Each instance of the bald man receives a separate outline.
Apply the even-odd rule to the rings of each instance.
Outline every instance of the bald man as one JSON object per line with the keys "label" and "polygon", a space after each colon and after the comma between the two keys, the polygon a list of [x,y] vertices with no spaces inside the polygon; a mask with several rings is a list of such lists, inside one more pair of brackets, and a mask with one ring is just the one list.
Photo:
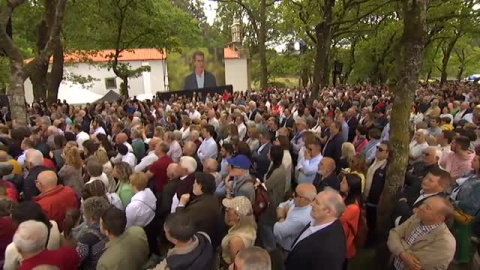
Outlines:
{"label": "bald man", "polygon": [[346,247],[346,239],[342,224],[338,219],[343,213],[346,207],[343,200],[338,191],[326,186],[325,191],[319,192],[312,204],[311,214],[312,220],[302,231],[299,236],[294,242],[292,248],[285,261],[285,270],[308,269],[342,269],[345,261]]}
{"label": "bald man", "polygon": [[54,220],[62,232],[63,229],[63,223],[65,218],[66,210],[74,208],[79,208],[78,199],[73,189],[68,186],[58,185],[58,179],[56,173],[52,171],[43,171],[37,176],[36,185],[41,194],[33,198],[39,204],[50,220]]}
{"label": "bald man", "polygon": [[298,236],[302,230],[311,220],[310,211],[311,213],[311,206],[310,204],[314,199],[317,193],[314,185],[309,183],[302,183],[297,186],[294,194],[294,198],[280,204],[276,210],[278,222],[274,224],[273,232],[277,243],[285,253],[289,251],[294,241]]}
{"label": "bald man", "polygon": [[446,199],[439,196],[433,196],[425,200],[425,201],[419,208],[417,212],[405,222],[399,226],[391,230],[389,236],[387,244],[391,252],[395,257],[394,264],[394,269],[447,269],[455,254],[456,243],[455,239],[445,223],[446,219],[454,214],[454,209],[450,202]]}
{"label": "bald man", "polygon": [[154,137],[149,141],[148,145],[149,145],[148,153],[145,157],[141,159],[141,162],[137,165],[135,166],[134,171],[137,172],[145,172],[154,162],[158,160],[158,157],[155,152],[155,149],[157,145],[160,141],[160,139],[156,137]]}
{"label": "bald man", "polygon": [[340,190],[340,182],[335,172],[336,166],[334,159],[328,157],[324,157],[320,162],[318,168],[318,173],[313,182],[314,186],[317,188],[317,192],[321,192],[328,186],[338,191]]}

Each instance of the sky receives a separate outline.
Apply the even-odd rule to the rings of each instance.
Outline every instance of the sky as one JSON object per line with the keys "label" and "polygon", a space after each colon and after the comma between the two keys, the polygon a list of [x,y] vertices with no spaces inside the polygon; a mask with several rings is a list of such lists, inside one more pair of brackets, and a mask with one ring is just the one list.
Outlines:
{"label": "sky", "polygon": [[204,4],[204,11],[207,18],[207,22],[211,25],[213,24],[215,18],[216,12],[217,6],[218,8],[218,4],[216,1],[204,0],[203,0]]}

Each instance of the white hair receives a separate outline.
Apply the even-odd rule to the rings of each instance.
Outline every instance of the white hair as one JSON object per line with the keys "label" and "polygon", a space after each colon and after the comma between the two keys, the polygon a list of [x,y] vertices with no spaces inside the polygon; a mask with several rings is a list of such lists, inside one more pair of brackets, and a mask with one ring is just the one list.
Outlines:
{"label": "white hair", "polygon": [[197,163],[195,159],[192,157],[188,156],[184,156],[180,158],[179,166],[185,169],[186,169],[189,174],[194,173],[197,167]]}
{"label": "white hair", "polygon": [[27,253],[33,253],[38,252],[44,249],[46,245],[48,237],[48,228],[44,223],[37,221],[32,220],[28,220],[20,224],[13,238],[13,242],[16,247],[22,252]]}
{"label": "white hair", "polygon": [[33,149],[29,149],[26,153],[26,161],[31,163],[33,167],[37,166],[42,165],[43,161],[43,155],[39,150]]}

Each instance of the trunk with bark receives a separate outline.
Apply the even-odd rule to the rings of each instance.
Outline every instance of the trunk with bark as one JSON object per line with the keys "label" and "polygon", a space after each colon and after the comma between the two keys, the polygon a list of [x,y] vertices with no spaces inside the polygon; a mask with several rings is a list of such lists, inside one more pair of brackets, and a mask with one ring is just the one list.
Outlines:
{"label": "trunk with bark", "polygon": [[129,84],[128,79],[129,81],[128,77],[120,77],[122,80],[123,81],[120,86],[120,93],[122,96],[129,97],[129,91],[128,93]]}
{"label": "trunk with bark", "polygon": [[318,24],[315,28],[315,33],[317,42],[316,47],[316,52],[314,70],[313,91],[310,99],[312,100],[318,97],[320,89],[325,86],[325,78],[328,78],[329,74],[325,75],[328,70],[328,64],[330,48],[332,41],[331,24],[333,17],[333,9],[335,4],[335,0],[325,0],[324,11],[324,19],[322,23]]}
{"label": "trunk with bark", "polygon": [[63,43],[60,40],[54,50],[52,69],[49,77],[48,94],[48,100],[49,104],[56,102],[58,95],[58,91],[61,83],[63,79],[64,57]]}
{"label": "trunk with bark", "polygon": [[261,0],[260,9],[260,21],[258,37],[258,49],[260,61],[260,86],[261,90],[266,90],[268,86],[268,72],[266,50],[267,52],[266,45],[266,18],[267,14],[266,13],[267,6],[266,0]]}
{"label": "trunk with bark", "polygon": [[397,66],[399,68],[396,78],[396,84],[393,88],[395,98],[391,115],[391,133],[390,142],[392,146],[392,150],[384,188],[378,205],[377,214],[377,235],[380,237],[377,252],[377,263],[380,269],[384,269],[384,266],[388,261],[385,251],[388,250],[385,245],[386,240],[390,227],[390,219],[393,208],[393,199],[396,192],[403,186],[406,170],[408,163],[409,145],[410,137],[406,131],[409,130],[409,114],[414,98],[418,80],[418,76],[421,68],[426,38],[426,12],[428,0],[402,0],[402,7],[404,31],[401,40],[401,44],[400,53]]}
{"label": "trunk with bark", "polygon": [[442,85],[447,82],[448,76],[448,70],[447,72],[448,65],[451,55],[456,43],[460,37],[460,33],[457,33],[447,45],[447,47],[443,49],[443,56],[441,70],[441,78],[440,85]]}
{"label": "trunk with bark", "polygon": [[11,72],[10,77],[10,84],[7,93],[9,97],[11,116],[18,124],[23,125],[27,125],[27,116],[25,106],[25,93],[24,89],[23,66],[23,59],[15,59],[10,61]]}
{"label": "trunk with bark", "polygon": [[[49,60],[42,62],[38,64],[33,72],[30,77],[31,83],[32,83],[33,93],[34,100],[39,100],[41,97],[44,101],[46,99],[48,84],[47,76],[48,72],[49,64]],[[48,40],[48,29],[46,20],[42,20],[37,27],[37,39],[36,44],[37,54],[39,54],[45,47]]]}

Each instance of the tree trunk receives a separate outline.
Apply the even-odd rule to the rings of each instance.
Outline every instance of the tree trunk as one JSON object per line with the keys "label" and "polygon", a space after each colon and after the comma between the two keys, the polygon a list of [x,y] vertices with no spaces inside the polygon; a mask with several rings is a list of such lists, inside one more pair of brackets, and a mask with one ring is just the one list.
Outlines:
{"label": "tree trunk", "polygon": [[10,60],[11,73],[10,78],[10,84],[7,92],[9,97],[11,116],[18,124],[23,125],[27,125],[27,116],[25,106],[25,93],[24,89],[23,66],[23,60],[21,59]]}
{"label": "tree trunk", "polygon": [[121,77],[122,81],[123,81],[120,86],[120,93],[123,97],[124,96],[128,98],[129,97],[129,93],[128,91],[129,87],[128,82],[129,84],[128,79],[128,77]]}
{"label": "tree trunk", "polygon": [[[48,82],[47,77],[49,65],[49,60],[43,61],[37,65],[30,76],[31,84],[32,82],[34,100],[38,100],[41,98],[45,100],[47,94]],[[37,39],[36,43],[37,55],[44,49],[48,40],[48,31],[47,22],[44,18],[37,27]]]}
{"label": "tree trunk", "polygon": [[267,17],[266,10],[267,6],[266,0],[261,0],[260,7],[260,21],[258,37],[258,50],[260,61],[260,86],[261,90],[266,90],[268,86],[268,69],[267,65],[266,46],[266,15]]}
{"label": "tree trunk", "polygon": [[59,39],[59,41],[54,51],[52,69],[49,77],[48,94],[48,100],[49,104],[56,102],[60,85],[63,79],[64,57],[63,43]]}
{"label": "tree trunk", "polygon": [[389,165],[387,172],[386,181],[378,206],[377,213],[377,233],[380,238],[379,245],[377,251],[377,264],[379,269],[383,269],[388,259],[385,251],[388,250],[385,245],[390,227],[390,219],[393,208],[393,198],[395,193],[403,186],[406,170],[408,164],[409,144],[410,139],[406,131],[409,130],[409,113],[413,102],[418,81],[418,76],[422,64],[426,33],[426,12],[428,0],[402,0],[403,25],[404,29],[401,41],[400,54],[398,58],[398,72],[396,76],[396,85],[393,86],[395,97],[391,114],[391,135],[390,140],[393,150],[391,154]]}
{"label": "tree trunk", "polygon": [[441,70],[441,78],[440,85],[442,85],[447,81],[448,75],[448,70],[447,72],[448,65],[451,55],[451,54],[456,43],[460,36],[460,35],[459,31],[446,46],[448,47],[443,50],[443,56]]}
{"label": "tree trunk", "polygon": [[335,0],[325,0],[324,11],[323,15],[324,19],[322,23],[316,25],[315,30],[316,40],[317,38],[314,72],[313,88],[311,97],[310,98],[310,102],[311,102],[318,97],[320,89],[324,87],[325,79],[325,72],[327,72],[328,60],[330,48],[332,40],[331,29],[331,25],[333,14],[333,9],[335,4]]}

